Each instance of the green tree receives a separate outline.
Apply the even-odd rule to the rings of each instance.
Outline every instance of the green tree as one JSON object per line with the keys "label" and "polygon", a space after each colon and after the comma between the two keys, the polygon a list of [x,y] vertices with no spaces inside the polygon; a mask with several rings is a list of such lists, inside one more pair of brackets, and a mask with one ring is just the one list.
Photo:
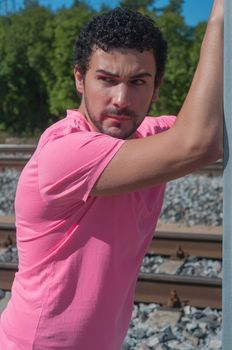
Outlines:
{"label": "green tree", "polygon": [[193,29],[185,24],[183,16],[181,15],[183,2],[182,0],[171,0],[168,6],[164,8],[162,14],[156,18],[157,25],[161,28],[162,32],[168,43],[168,58],[164,80],[160,90],[160,95],[159,99],[153,107],[151,113],[154,114],[177,114],[183,102],[191,82],[192,76],[190,54],[190,50],[192,45],[193,35]]}
{"label": "green tree", "polygon": [[154,2],[153,0],[121,0],[119,4],[120,6],[125,7],[132,8],[130,9],[137,10],[148,10],[149,6],[150,6],[155,3]]}
{"label": "green tree", "polygon": [[170,0],[169,4],[164,8],[164,14],[167,13],[174,13],[178,15],[180,15],[182,11],[183,7],[184,0]]}
{"label": "green tree", "polygon": [[90,19],[93,14],[91,8],[79,1],[69,9],[63,9],[57,12],[54,23],[54,36],[52,64],[52,70],[54,77],[54,83],[50,86],[48,91],[49,97],[50,113],[58,117],[64,114],[65,110],[68,108],[76,108],[78,104],[79,98],[78,98],[74,84],[73,71],[73,58],[75,41],[83,25]]}
{"label": "green tree", "polygon": [[206,22],[199,22],[196,27],[193,28],[193,38],[191,48],[189,53],[190,57],[191,65],[189,72],[190,75],[193,76],[195,70],[198,62],[200,51],[201,45],[206,28]]}
{"label": "green tree", "polygon": [[[25,0],[23,10],[0,17],[0,119],[0,128],[3,124],[6,130],[16,134],[34,134],[37,130],[40,132],[56,119],[63,116],[67,108],[77,108],[79,101],[74,84],[73,71],[73,53],[76,38],[82,27],[95,13],[92,8],[87,5],[84,0],[74,0],[72,7],[68,9],[63,8],[54,14],[48,9],[38,4],[37,0]],[[198,59],[202,39],[206,24],[202,22],[194,28],[187,26],[182,15],[183,0],[170,0],[168,5],[163,8],[156,8],[156,0],[121,0],[120,5],[135,9],[154,18],[168,42],[169,54],[164,82],[161,88],[159,101],[152,107],[151,115],[170,114],[177,114],[188,90]],[[100,12],[107,8],[103,6]]]}
{"label": "green tree", "polygon": [[0,70],[0,99],[2,102],[0,105],[0,115],[5,125],[6,129],[18,134],[27,133],[34,133],[39,129],[43,129],[47,125],[50,118],[47,95],[47,83],[51,78],[51,71],[49,57],[52,39],[52,15],[50,11],[33,2],[27,5],[23,10],[5,17],[1,17],[0,26],[0,57],[1,61]]}

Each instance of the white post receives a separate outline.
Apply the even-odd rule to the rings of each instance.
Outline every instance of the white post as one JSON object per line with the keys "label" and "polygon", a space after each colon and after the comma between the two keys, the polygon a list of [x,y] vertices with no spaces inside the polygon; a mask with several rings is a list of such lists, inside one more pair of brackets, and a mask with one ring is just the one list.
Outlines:
{"label": "white post", "polygon": [[225,10],[224,53],[224,110],[225,116],[224,139],[224,188],[223,221],[223,289],[222,293],[223,297],[222,305],[223,311],[223,350],[232,350],[232,160],[230,153],[232,150],[232,4],[231,0],[225,0]]}

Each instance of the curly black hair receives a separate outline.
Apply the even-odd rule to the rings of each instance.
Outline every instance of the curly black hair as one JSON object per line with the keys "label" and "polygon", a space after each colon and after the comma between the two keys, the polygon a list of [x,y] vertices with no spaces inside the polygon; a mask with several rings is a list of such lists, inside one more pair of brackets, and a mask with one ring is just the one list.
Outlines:
{"label": "curly black hair", "polygon": [[84,26],[80,33],[75,46],[74,65],[78,67],[80,73],[84,76],[88,69],[91,56],[94,47],[96,47],[108,52],[112,49],[119,48],[132,49],[136,49],[141,52],[145,50],[153,50],[154,57],[156,62],[157,70],[155,85],[159,87],[164,73],[167,56],[167,44],[163,37],[161,32],[154,22],[151,18],[131,9],[117,7],[117,8],[97,16],[93,17],[93,19]]}

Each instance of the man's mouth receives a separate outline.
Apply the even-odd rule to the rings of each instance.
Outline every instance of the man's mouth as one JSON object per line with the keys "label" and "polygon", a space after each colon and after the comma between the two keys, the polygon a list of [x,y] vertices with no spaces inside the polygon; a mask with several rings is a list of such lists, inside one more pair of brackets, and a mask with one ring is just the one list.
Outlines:
{"label": "man's mouth", "polygon": [[107,118],[110,118],[115,120],[116,121],[121,121],[119,122],[123,121],[127,121],[131,119],[129,116],[121,115],[107,115]]}
{"label": "man's mouth", "polygon": [[110,118],[118,120],[127,121],[125,120],[130,120],[133,118],[137,119],[137,116],[135,112],[126,108],[118,109],[112,108],[110,108],[103,111],[103,117],[108,118]]}

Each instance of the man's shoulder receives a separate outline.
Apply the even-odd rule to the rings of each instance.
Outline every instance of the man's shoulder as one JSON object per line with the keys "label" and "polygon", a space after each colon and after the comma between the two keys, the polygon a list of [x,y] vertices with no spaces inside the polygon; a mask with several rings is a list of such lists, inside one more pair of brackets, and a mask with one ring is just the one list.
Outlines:
{"label": "man's shoulder", "polygon": [[86,131],[87,132],[91,131],[89,125],[86,121],[84,117],[82,116],[78,110],[67,110],[67,112],[66,116],[54,123],[45,130],[41,136],[39,141],[38,148],[43,147],[43,145],[50,141],[54,141],[55,140],[66,136],[73,133],[82,132]]}

